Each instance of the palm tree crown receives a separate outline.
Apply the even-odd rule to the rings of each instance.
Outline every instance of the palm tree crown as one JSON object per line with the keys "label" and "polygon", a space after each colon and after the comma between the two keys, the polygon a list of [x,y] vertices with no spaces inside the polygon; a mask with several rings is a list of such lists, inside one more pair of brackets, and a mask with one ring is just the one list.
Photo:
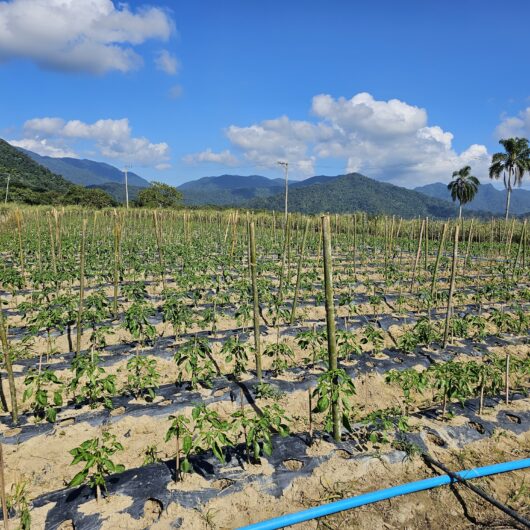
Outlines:
{"label": "palm tree crown", "polygon": [[471,175],[471,166],[466,166],[452,173],[453,180],[447,186],[450,191],[452,200],[454,201],[458,200],[460,204],[459,217],[461,217],[462,210],[462,206],[472,201],[477,193],[480,182],[475,176]]}
{"label": "palm tree crown", "polygon": [[527,138],[514,138],[502,139],[498,142],[505,148],[505,153],[495,153],[492,158],[492,163],[489,169],[489,174],[490,178],[499,179],[502,174],[505,187],[507,191],[506,212],[506,219],[508,218],[510,197],[514,185],[521,185],[525,172],[530,172],[530,148]]}

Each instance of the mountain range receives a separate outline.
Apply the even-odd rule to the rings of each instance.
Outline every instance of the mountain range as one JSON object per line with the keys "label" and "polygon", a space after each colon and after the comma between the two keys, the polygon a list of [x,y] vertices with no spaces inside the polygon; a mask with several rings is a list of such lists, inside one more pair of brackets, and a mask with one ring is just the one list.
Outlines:
{"label": "mountain range", "polygon": [[[111,182],[120,184],[124,184],[124,175],[123,171],[109,164],[85,159],[79,159],[67,157],[57,158],[46,156],[42,156],[36,153],[23,149],[19,149],[39,164],[54,173],[60,175],[72,183],[85,186],[97,186],[106,184]],[[150,185],[148,181],[133,172],[128,171],[128,184],[132,186],[143,187],[147,187]]]}
{"label": "mountain range", "polygon": [[[499,215],[504,213],[506,201],[506,191],[497,189],[490,183],[480,185],[477,193],[472,202],[464,206],[464,210],[474,211],[479,210],[488,211]],[[530,212],[530,191],[516,188],[512,192],[510,202],[510,212],[515,215],[522,215]],[[446,184],[440,183],[435,183],[415,188],[416,191],[435,198],[442,199],[448,199],[449,193]]]}
{"label": "mountain range", "polygon": [[[356,173],[333,177],[325,176],[318,176],[299,182],[293,183],[289,191],[289,206],[291,210],[309,214],[317,214],[322,212],[339,213],[346,213],[356,211],[363,211],[373,215],[381,213],[406,217],[423,216],[442,218],[454,216],[456,208],[449,202],[423,195],[418,192],[378,181]],[[284,192],[265,198],[257,198],[249,202],[250,207],[267,209],[282,210],[284,206]]]}
{"label": "mountain range", "polygon": [[238,175],[225,175],[227,174],[215,177],[204,177],[197,180],[186,182],[178,187],[183,194],[185,205],[195,206],[207,204],[219,206],[237,206],[242,204],[251,199],[260,197],[265,198],[275,194],[280,193],[283,189],[284,183],[283,179],[271,179],[257,175],[242,176]]}
{"label": "mountain range", "polygon": [[[340,176],[315,176],[302,181],[293,181],[289,183],[289,210],[312,214],[323,212],[343,213],[357,211],[365,211],[371,214],[383,213],[411,217],[418,215],[441,218],[455,215],[456,207],[447,201],[426,196],[415,191],[374,180],[359,174],[354,173]],[[190,205],[208,204],[222,206],[236,206],[254,209],[284,210],[284,179],[270,179],[255,175],[247,177],[235,175],[223,175],[219,177],[207,177],[186,183],[178,187],[183,194],[185,204]]]}
{"label": "mountain range", "polygon": [[[337,213],[364,211],[370,214],[386,214],[406,217],[427,216],[434,218],[444,218],[454,216],[457,211],[457,205],[449,200],[449,193],[445,184],[435,183],[412,190],[375,180],[357,173],[335,176],[315,176],[302,181],[289,181],[289,210],[313,214],[324,212]],[[13,187],[24,188],[30,192],[12,196],[33,203],[38,202],[38,194],[52,192],[56,194],[67,193],[73,184],[90,189],[102,190],[119,202],[125,202],[124,178],[121,170],[109,164],[84,159],[66,158],[52,158],[14,147],[0,139],[0,186],[9,174]],[[280,178],[271,179],[258,175],[226,175],[210,176],[187,182],[178,187],[187,206],[209,205],[261,209],[284,210],[284,180]],[[473,203],[465,206],[464,211],[477,216],[503,215],[507,192],[498,190],[488,183],[481,185]],[[530,213],[530,191],[518,189],[512,193],[511,214],[520,215]],[[148,181],[133,172],[128,172],[129,199],[134,200],[141,189],[150,185]]]}
{"label": "mountain range", "polygon": [[0,185],[10,200],[30,204],[43,204],[66,205],[73,204],[91,206],[98,208],[112,206],[117,204],[110,195],[99,189],[91,190],[83,186],[77,185],[54,173],[34,160],[21,150],[0,139]]}

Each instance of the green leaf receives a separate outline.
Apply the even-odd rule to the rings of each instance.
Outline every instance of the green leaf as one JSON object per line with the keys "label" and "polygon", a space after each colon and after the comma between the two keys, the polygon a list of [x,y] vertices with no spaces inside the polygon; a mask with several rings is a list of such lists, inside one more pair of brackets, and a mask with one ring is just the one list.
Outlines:
{"label": "green leaf", "polygon": [[183,439],[183,450],[185,454],[187,454],[191,451],[193,444],[193,440],[191,436],[189,435],[185,435]]}
{"label": "green leaf", "polygon": [[83,470],[75,475],[73,479],[69,482],[69,487],[75,487],[80,485],[84,483],[86,478],[88,474],[88,471]]}
{"label": "green leaf", "polygon": [[54,423],[56,420],[57,413],[56,409],[52,408],[48,408],[46,414],[47,418],[50,423]]}
{"label": "green leaf", "polygon": [[25,401],[31,397],[33,393],[33,388],[30,386],[24,391],[23,396],[23,401]]}
{"label": "green leaf", "polygon": [[263,451],[265,455],[270,456],[272,455],[273,450],[272,443],[269,441],[264,441],[263,444]]}
{"label": "green leaf", "polygon": [[325,395],[320,397],[314,410],[314,412],[319,413],[321,413],[327,410],[329,406],[329,400],[328,396]]}
{"label": "green leaf", "polygon": [[107,470],[111,472],[114,472],[115,470],[115,466],[113,462],[110,459],[106,458],[102,458],[101,461],[104,465]]}
{"label": "green leaf", "polygon": [[188,459],[186,458],[182,460],[181,461],[180,465],[182,473],[183,472],[188,473],[192,471],[192,466]]}

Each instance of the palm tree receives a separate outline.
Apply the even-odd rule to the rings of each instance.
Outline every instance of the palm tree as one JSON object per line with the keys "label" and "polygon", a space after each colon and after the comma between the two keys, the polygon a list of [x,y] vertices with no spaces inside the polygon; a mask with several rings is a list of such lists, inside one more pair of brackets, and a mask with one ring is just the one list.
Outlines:
{"label": "palm tree", "polygon": [[490,178],[499,179],[502,173],[505,188],[507,192],[506,206],[505,213],[505,219],[508,220],[511,193],[514,185],[521,185],[524,173],[530,171],[530,149],[528,139],[515,137],[516,138],[502,139],[498,142],[505,148],[505,153],[495,153],[492,158],[492,163],[489,169],[489,174]]}
{"label": "palm tree", "polygon": [[452,173],[453,181],[450,182],[447,187],[451,193],[451,197],[453,201],[459,200],[459,220],[462,216],[462,206],[472,201],[477,193],[480,182],[475,176],[471,175],[471,166],[466,166]]}

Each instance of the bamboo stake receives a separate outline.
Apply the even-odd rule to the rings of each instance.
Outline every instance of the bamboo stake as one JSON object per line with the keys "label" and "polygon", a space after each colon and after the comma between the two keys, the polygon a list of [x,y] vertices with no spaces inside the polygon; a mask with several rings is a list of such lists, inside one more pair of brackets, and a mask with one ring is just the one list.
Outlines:
{"label": "bamboo stake", "polygon": [[290,245],[290,232],[291,216],[288,214],[286,219],[284,233],[284,244],[282,254],[282,259],[279,279],[278,298],[278,303],[281,305],[283,288],[285,269],[287,257],[288,248]]}
{"label": "bamboo stake", "polygon": [[119,278],[120,256],[120,244],[122,232],[122,227],[119,221],[117,213],[115,211],[114,238],[114,275],[113,308],[113,312],[114,318],[117,318],[118,291],[119,285]]}
{"label": "bamboo stake", "polygon": [[82,329],[82,318],[84,295],[84,284],[85,252],[86,234],[87,224],[87,220],[85,217],[82,224],[82,234],[80,254],[80,281],[79,302],[77,324],[76,347],[76,355],[78,355],[80,351],[81,347]]}
{"label": "bamboo stake", "polygon": [[19,247],[19,260],[21,269],[22,281],[23,287],[25,284],[25,264],[23,247],[22,238],[22,226],[21,228],[22,220],[22,215],[18,208],[15,212],[15,216],[17,227]]}
{"label": "bamboo stake", "polygon": [[157,212],[153,211],[154,226],[157,244],[160,270],[162,291],[166,290],[165,289],[165,275],[163,254],[162,247],[162,234]]}
{"label": "bamboo stake", "polygon": [[255,231],[254,221],[251,221],[249,226],[250,248],[250,265],[252,281],[253,301],[254,338],[254,343],[257,377],[260,384],[262,381],[262,364],[260,344],[260,333],[259,310],[259,305],[257,281],[257,263],[256,254]]}
{"label": "bamboo stake", "polygon": [[435,264],[431,286],[431,298],[433,298],[435,293],[436,282],[440,259],[443,251],[444,243],[447,231],[448,225],[447,223],[444,223],[437,254]]}
{"label": "bamboo stake", "polygon": [[520,239],[516,256],[514,261],[512,274],[512,278],[515,277],[517,265],[518,261],[523,249],[523,246],[526,233],[526,227],[527,219],[525,219],[521,231]]}
{"label": "bamboo stake", "polygon": [[422,220],[419,235],[418,245],[414,264],[413,269],[411,282],[410,289],[412,293],[416,275],[416,271],[419,263],[421,253],[422,241],[423,234],[425,225],[425,220]]}
{"label": "bamboo stake", "polygon": [[312,403],[312,393],[310,387],[308,390],[308,402],[309,410],[308,414],[309,424],[309,442],[311,445],[313,438],[313,417],[312,408],[313,410]]}
{"label": "bamboo stake", "polygon": [[472,218],[470,225],[468,234],[468,238],[465,255],[464,258],[462,268],[462,273],[460,274],[464,275],[466,268],[470,250],[472,240],[473,222],[474,221]]}
{"label": "bamboo stake", "polygon": [[505,402],[507,406],[509,403],[510,381],[510,354],[509,351],[506,355],[505,376]]}
{"label": "bamboo stake", "polygon": [[425,220],[425,227],[424,248],[424,270],[427,271],[428,265],[429,240],[429,219],[428,216]]}
{"label": "bamboo stake", "polygon": [[48,213],[47,219],[49,228],[50,238],[50,250],[52,269],[55,276],[57,275],[56,257],[55,250],[55,244],[52,225],[51,221],[51,217]]}
{"label": "bamboo stake", "polygon": [[457,262],[458,250],[458,246],[459,226],[458,223],[455,227],[455,231],[452,263],[451,272],[450,287],[449,291],[447,309],[443,342],[443,348],[445,349],[447,344],[450,325],[450,321],[452,310],[452,299],[454,291],[455,285],[456,266]]}
{"label": "bamboo stake", "polygon": [[301,281],[301,276],[304,254],[307,237],[309,229],[309,219],[307,219],[301,245],[299,258],[297,271],[297,275],[294,295],[291,314],[290,324],[293,325],[295,318],[298,298]]}
{"label": "bamboo stake", "polygon": [[11,416],[14,424],[18,424],[18,407],[17,402],[15,380],[12,366],[10,349],[8,339],[7,328],[8,328],[3,311],[0,304],[0,343],[2,347],[5,367],[8,374],[8,379],[11,403]]}
{"label": "bamboo stake", "polygon": [[4,460],[3,455],[3,447],[0,442],[0,492],[2,507],[3,516],[4,524],[4,529],[9,530],[9,516],[8,511],[6,494],[5,487]]}
{"label": "bamboo stake", "polygon": [[[328,350],[328,370],[332,371],[336,371],[338,367],[336,345],[334,300],[333,295],[332,268],[330,221],[329,216],[322,216],[323,251],[324,261],[325,303],[326,309],[327,334]],[[331,398],[331,402],[333,427],[333,436],[336,441],[340,441],[341,437],[341,428],[338,399]],[[337,384],[336,379],[334,379],[332,391],[334,394]]]}
{"label": "bamboo stake", "polygon": [[357,216],[358,215],[354,214],[353,219],[353,225],[354,223],[353,232],[353,265],[354,275],[358,274],[357,273]]}

